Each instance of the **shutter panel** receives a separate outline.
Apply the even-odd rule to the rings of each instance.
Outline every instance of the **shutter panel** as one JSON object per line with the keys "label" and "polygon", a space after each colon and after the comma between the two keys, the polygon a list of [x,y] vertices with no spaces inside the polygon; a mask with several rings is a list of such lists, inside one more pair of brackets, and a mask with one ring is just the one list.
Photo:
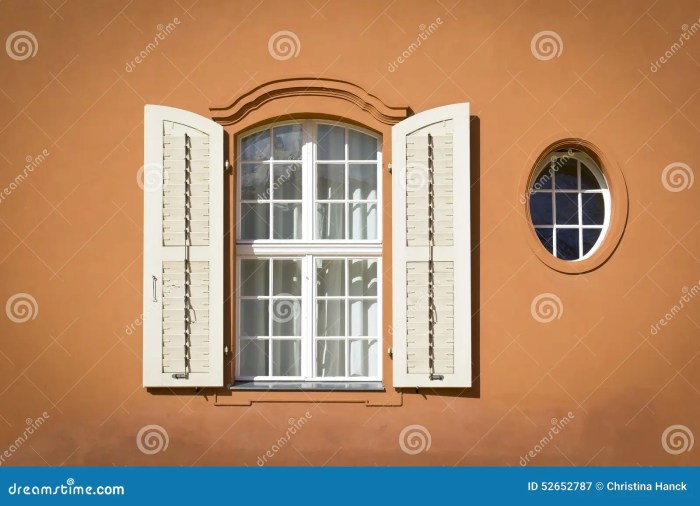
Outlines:
{"label": "shutter panel", "polygon": [[394,387],[471,387],[471,283],[469,125],[469,104],[463,103],[436,108],[413,116],[395,125],[392,130],[393,190],[393,325]]}
{"label": "shutter panel", "polygon": [[223,127],[210,120],[187,111],[161,106],[145,105],[144,220],[144,253],[143,382],[145,387],[190,387],[223,386],[223,194],[224,188]]}

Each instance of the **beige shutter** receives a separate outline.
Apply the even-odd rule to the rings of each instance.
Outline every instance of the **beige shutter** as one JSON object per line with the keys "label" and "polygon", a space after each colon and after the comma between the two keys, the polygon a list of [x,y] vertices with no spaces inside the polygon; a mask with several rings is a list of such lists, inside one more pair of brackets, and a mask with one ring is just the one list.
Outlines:
{"label": "beige shutter", "polygon": [[393,315],[394,387],[471,387],[470,207],[469,144],[469,104],[455,104],[422,112],[395,125],[392,130],[393,184],[392,216],[393,238]]}
{"label": "beige shutter", "polygon": [[211,120],[186,111],[162,106],[146,105],[145,110],[145,161],[143,170],[144,208],[144,253],[143,382],[145,387],[190,387],[223,386],[223,184],[224,180],[223,143],[223,128]]}

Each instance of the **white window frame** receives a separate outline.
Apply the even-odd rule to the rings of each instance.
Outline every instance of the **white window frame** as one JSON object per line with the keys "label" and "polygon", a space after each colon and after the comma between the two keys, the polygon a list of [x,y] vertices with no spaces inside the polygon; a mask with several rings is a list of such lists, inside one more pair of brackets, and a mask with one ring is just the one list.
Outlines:
{"label": "white window frame", "polygon": [[[555,151],[547,154],[545,158],[538,166],[530,189],[531,195],[538,193],[555,194],[552,200],[552,225],[535,225],[530,215],[531,222],[534,229],[552,229],[552,249],[551,256],[567,262],[576,262],[587,259],[593,255],[603,242],[607,233],[610,224],[612,204],[609,187],[602,170],[592,157],[582,151],[575,151],[571,153],[559,153]],[[560,158],[566,157],[577,161],[577,189],[556,189],[556,170],[551,171],[552,189],[537,189],[533,188],[552,161],[553,156]],[[556,224],[556,197],[556,193],[577,193],[578,224]],[[583,223],[582,195],[586,193],[597,193],[602,195],[604,204],[604,219],[602,225],[587,225]],[[556,233],[557,229],[573,229],[578,230],[579,254],[577,259],[568,260],[558,257],[556,245],[557,241]],[[581,163],[585,164],[598,183],[599,189],[581,189]],[[583,256],[583,229],[590,229],[601,230],[600,235],[591,249]]]}
{"label": "white window frame", "polygon": [[[383,188],[382,183],[382,138],[379,134],[357,126],[333,121],[307,119],[277,122],[246,131],[237,137],[237,153],[242,153],[242,139],[250,135],[276,127],[292,124],[301,124],[303,134],[302,159],[297,161],[302,167],[302,239],[259,239],[255,240],[241,239],[241,226],[236,227],[236,272],[237,288],[235,294],[236,323],[235,328],[235,381],[282,382],[371,382],[382,381],[383,376],[382,363],[383,336],[382,255]],[[357,259],[371,259],[377,261],[377,375],[364,377],[321,377],[315,375],[316,351],[316,277],[315,260],[328,258],[352,260]],[[241,317],[240,277],[241,261],[253,258],[261,259],[292,258],[301,259],[302,269],[301,376],[240,376],[241,344],[240,325]],[[349,163],[377,163],[376,239],[315,239],[316,199],[316,162],[323,163],[345,163],[345,190],[347,196],[348,189]],[[345,150],[345,160],[317,160],[317,132],[319,124],[342,127],[346,129]],[[355,130],[377,139],[377,161],[349,160],[348,129]],[[240,223],[241,211],[241,198],[242,156],[237,156],[236,212]],[[348,225],[349,213],[345,211],[345,233],[349,233]],[[346,349],[346,374],[348,374],[349,344]],[[350,289],[346,266],[346,293]],[[347,334],[343,340],[349,341],[354,338]],[[349,315],[345,313],[347,329]],[[345,202],[362,202],[346,199]],[[257,162],[269,163],[271,159]],[[271,234],[274,223],[270,223]],[[352,298],[346,294],[345,299]]]}

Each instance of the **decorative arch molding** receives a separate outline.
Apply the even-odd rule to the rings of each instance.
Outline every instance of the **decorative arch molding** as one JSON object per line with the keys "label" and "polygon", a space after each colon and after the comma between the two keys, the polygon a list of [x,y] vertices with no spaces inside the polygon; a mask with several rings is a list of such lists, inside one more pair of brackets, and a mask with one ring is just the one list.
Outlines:
{"label": "decorative arch molding", "polygon": [[[404,119],[412,113],[409,107],[391,107],[378,98],[359,86],[347,81],[332,79],[306,78],[291,78],[272,81],[261,85],[235,99],[230,105],[216,106],[210,108],[213,120],[225,126],[234,125],[242,121],[251,113],[274,101],[291,98],[310,97],[322,97],[350,102],[357,107],[371,116],[376,122],[390,126],[395,124]],[[279,111],[269,116],[280,116]]]}

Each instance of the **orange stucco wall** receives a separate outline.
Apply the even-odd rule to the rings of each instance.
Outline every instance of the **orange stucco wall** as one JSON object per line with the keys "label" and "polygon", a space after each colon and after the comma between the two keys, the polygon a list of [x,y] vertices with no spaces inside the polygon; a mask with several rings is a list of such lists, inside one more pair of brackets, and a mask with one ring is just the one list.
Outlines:
{"label": "orange stucco wall", "polygon": [[[700,19],[698,4],[692,1],[436,1],[376,2],[206,1],[67,2],[6,0],[0,4],[2,42],[20,29],[32,33],[36,54],[23,55],[12,43],[0,55],[0,274],[2,307],[17,294],[28,293],[36,302],[28,316],[0,313],[0,465],[258,465],[261,456],[271,465],[517,465],[533,450],[532,465],[699,465],[698,452],[669,452],[661,437],[674,424],[700,435],[700,300],[692,298],[654,333],[651,328],[700,282],[698,186],[674,187],[661,176],[668,165],[683,162],[686,177],[700,167],[700,34],[692,33],[665,63],[659,60]],[[265,82],[292,77],[334,78],[355,83],[391,106],[406,106],[417,112],[456,102],[471,102],[474,157],[472,163],[475,387],[465,391],[388,392],[379,396],[351,394],[281,394],[251,400],[222,391],[147,391],[141,387],[142,194],[136,175],[143,162],[143,104],[165,104],[211,117],[210,107],[230,102]],[[534,162],[551,142],[571,137],[589,141],[622,174],[629,203],[621,238],[605,263],[584,274],[561,273],[539,260],[520,198]],[[249,118],[251,123],[286,114],[342,114],[338,107],[317,99],[277,109],[271,103]],[[274,59],[267,46],[271,35],[289,30],[299,38],[298,55],[285,60]],[[137,435],[147,425],[160,425],[168,436],[168,449],[151,455],[139,449]],[[560,298],[560,318],[541,324],[531,313],[531,301],[544,292]],[[399,434],[409,425],[422,425],[432,444],[416,455],[402,450]],[[530,42],[543,30],[557,33],[561,54],[537,58]],[[300,416],[309,419],[280,448],[272,449]],[[416,50],[408,48],[432,22],[438,25]],[[349,106],[346,118],[382,130]],[[565,416],[570,419],[546,445],[540,442]],[[171,22],[173,27],[154,49],[145,49]],[[391,343],[387,305],[384,348]],[[390,385],[390,360],[385,358],[386,385]],[[385,234],[385,266],[392,247]],[[390,272],[385,273],[385,296],[390,293]],[[231,141],[241,126],[226,128]]]}

